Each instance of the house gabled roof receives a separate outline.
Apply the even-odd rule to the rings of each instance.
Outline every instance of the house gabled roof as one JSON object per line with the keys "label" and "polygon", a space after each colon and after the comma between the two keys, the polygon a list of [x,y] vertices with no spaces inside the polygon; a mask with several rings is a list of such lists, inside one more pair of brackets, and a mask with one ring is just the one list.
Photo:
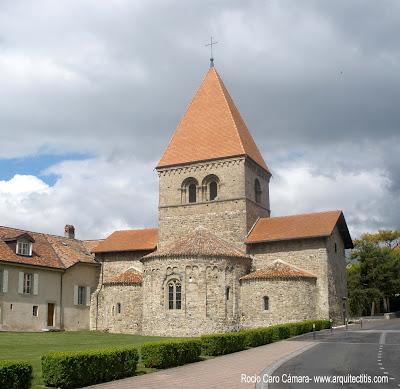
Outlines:
{"label": "house gabled roof", "polygon": [[146,228],[148,229],[126,230],[116,231],[102,241],[92,249],[92,253],[120,252],[137,251],[152,251],[156,249],[158,238],[158,228]]}
{"label": "house gabled roof", "polygon": [[316,276],[304,270],[289,264],[279,259],[272,262],[262,269],[257,270],[244,276],[239,279],[242,280],[258,280],[281,279],[285,279],[308,278],[316,278]]}
{"label": "house gabled roof", "polygon": [[270,218],[260,218],[256,223],[250,232],[246,240],[246,244],[251,244],[265,242],[271,242],[298,239],[317,238],[321,238],[330,236],[336,226],[337,226],[342,237],[346,248],[353,248],[353,243],[342,211],[338,210],[336,211],[331,211],[305,214]]}
{"label": "house gabled roof", "polygon": [[[71,239],[44,233],[32,232],[8,227],[0,226],[0,262],[5,262],[45,267],[57,269],[66,269],[80,262],[93,264],[97,264],[94,257],[86,247],[83,241],[75,239]],[[29,236],[33,239],[32,256],[27,256],[17,255],[10,242],[22,236]]]}
{"label": "house gabled roof", "polygon": [[245,123],[215,68],[211,66],[183,117],[177,127],[157,167],[158,168],[217,159],[240,156],[247,156],[268,172],[267,166]]}
{"label": "house gabled roof", "polygon": [[250,259],[250,257],[244,252],[238,249],[230,243],[218,237],[201,226],[191,232],[178,238],[169,244],[167,244],[156,251],[145,256],[143,259],[165,257],[216,257],[226,257],[244,259]]}

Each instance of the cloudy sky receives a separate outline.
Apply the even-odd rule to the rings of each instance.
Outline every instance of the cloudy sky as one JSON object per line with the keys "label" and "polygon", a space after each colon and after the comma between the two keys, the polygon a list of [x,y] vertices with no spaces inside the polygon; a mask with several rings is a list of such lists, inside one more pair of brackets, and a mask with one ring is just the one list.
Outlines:
{"label": "cloudy sky", "polygon": [[0,9],[0,224],[61,234],[66,223],[75,224],[78,238],[101,238],[116,229],[157,225],[158,180],[154,168],[180,118],[208,67],[209,53],[205,45],[212,34],[218,42],[214,52],[216,66],[272,171],[271,206],[273,215],[279,215],[333,209],[343,209],[353,236],[380,228],[400,228],[400,39],[400,2],[396,0],[316,0],[220,1],[128,0],[1,0]]}

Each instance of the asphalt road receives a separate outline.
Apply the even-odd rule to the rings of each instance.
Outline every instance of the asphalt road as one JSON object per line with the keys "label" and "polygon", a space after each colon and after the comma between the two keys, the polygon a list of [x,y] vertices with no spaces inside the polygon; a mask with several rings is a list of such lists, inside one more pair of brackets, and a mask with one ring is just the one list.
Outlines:
{"label": "asphalt road", "polygon": [[[312,341],[316,344],[306,351],[281,364],[264,371],[266,381],[268,381],[268,376],[272,379],[280,379],[279,383],[262,384],[262,388],[274,389],[333,388],[354,388],[359,389],[370,388],[379,389],[400,388],[400,319],[392,320],[373,320],[363,323],[363,329],[358,325],[350,325],[348,329],[337,329],[332,332],[328,331],[317,332],[315,341],[310,333],[293,339],[297,340]],[[314,376],[327,376],[336,379],[344,380],[343,383],[318,383],[314,381]],[[363,380],[363,383],[348,383],[349,375],[354,379]],[[382,380],[381,383],[375,382],[368,383],[369,376],[371,380]],[[292,378],[298,381],[304,379],[303,383],[291,382]],[[304,381],[312,379],[308,384]]]}

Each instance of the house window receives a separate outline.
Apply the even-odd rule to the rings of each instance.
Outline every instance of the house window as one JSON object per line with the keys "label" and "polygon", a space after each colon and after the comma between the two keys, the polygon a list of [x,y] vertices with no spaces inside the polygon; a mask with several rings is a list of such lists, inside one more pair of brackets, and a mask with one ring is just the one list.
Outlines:
{"label": "house window", "polygon": [[3,282],[4,274],[2,270],[0,270],[0,293],[4,292],[3,291]]}
{"label": "house window", "polygon": [[32,255],[32,244],[29,242],[23,241],[19,241],[18,240],[17,245],[16,253],[19,255],[29,256]]}
{"label": "house window", "polygon": [[335,253],[337,253],[337,244],[335,241],[334,246]]}
{"label": "house window", "polygon": [[268,296],[264,296],[263,299],[263,310],[265,311],[269,310],[269,298]]}
{"label": "house window", "polygon": [[218,187],[217,182],[213,181],[209,184],[210,201],[217,199],[218,193]]}
{"label": "house window", "polygon": [[261,201],[261,192],[262,194],[260,183],[258,179],[256,179],[254,184],[255,200],[258,203],[262,202]]}
{"label": "house window", "polygon": [[82,286],[78,286],[78,305],[85,305],[86,303],[86,287]]}
{"label": "house window", "polygon": [[229,300],[230,296],[230,288],[228,285],[226,288],[226,300]]}
{"label": "house window", "polygon": [[33,281],[33,274],[31,273],[24,273],[23,282],[23,293],[26,294],[30,294],[32,293]]}
{"label": "house window", "polygon": [[168,283],[168,308],[172,310],[173,309],[181,309],[181,283],[178,281],[172,281]]}
{"label": "house window", "polygon": [[116,315],[115,314],[115,307],[113,304],[112,309],[112,316]]}
{"label": "house window", "polygon": [[116,310],[118,315],[119,314],[121,313],[121,303],[117,303],[116,308],[117,306]]}
{"label": "house window", "polygon": [[38,306],[36,305],[34,305],[32,311],[32,313],[34,317],[38,317]]}

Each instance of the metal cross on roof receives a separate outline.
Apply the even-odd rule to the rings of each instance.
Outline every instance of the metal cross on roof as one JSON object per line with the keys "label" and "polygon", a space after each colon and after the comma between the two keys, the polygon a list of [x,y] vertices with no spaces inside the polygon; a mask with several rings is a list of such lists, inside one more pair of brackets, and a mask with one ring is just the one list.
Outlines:
{"label": "metal cross on roof", "polygon": [[210,46],[210,54],[211,52],[210,61],[210,67],[213,67],[214,66],[213,49],[213,45],[217,44],[219,42],[213,41],[213,37],[211,35],[210,42],[210,43],[205,45],[206,47]]}

